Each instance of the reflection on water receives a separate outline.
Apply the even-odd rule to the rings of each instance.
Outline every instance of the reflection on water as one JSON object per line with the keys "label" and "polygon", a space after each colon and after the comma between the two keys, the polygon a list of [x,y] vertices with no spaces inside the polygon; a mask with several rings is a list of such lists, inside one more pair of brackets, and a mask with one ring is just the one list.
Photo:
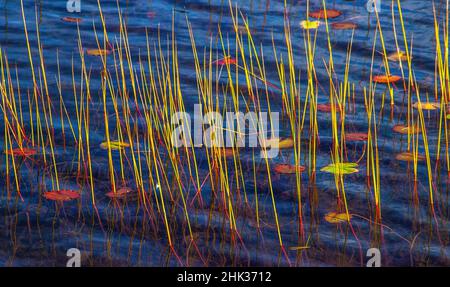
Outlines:
{"label": "reflection on water", "polygon": [[[367,248],[380,247],[383,266],[448,265],[450,253],[448,245],[449,192],[448,161],[448,127],[442,123],[440,110],[424,111],[431,166],[434,209],[430,208],[430,186],[427,160],[418,162],[416,172],[413,162],[398,161],[395,156],[413,146],[421,154],[426,155],[423,135],[413,137],[393,132],[392,127],[408,121],[407,99],[418,90],[422,100],[441,100],[442,83],[437,83],[434,17],[441,23],[445,16],[445,5],[436,2],[436,16],[427,1],[405,1],[402,5],[405,31],[413,52],[412,63],[416,82],[413,93],[402,80],[391,86],[396,105],[390,106],[390,90],[380,83],[376,88],[374,116],[369,125],[364,91],[369,89],[371,69],[374,75],[384,74],[383,49],[378,36],[376,17],[366,11],[365,1],[328,1],[331,8],[342,11],[342,16],[327,20],[331,23],[352,22],[354,32],[338,25],[329,30],[329,43],[323,18],[316,33],[314,82],[308,81],[308,48],[305,44],[307,33],[298,24],[306,18],[306,1],[289,1],[285,10],[283,1],[238,1],[239,15],[234,15],[247,53],[252,50],[247,37],[249,32],[259,54],[263,53],[264,63],[251,63],[259,75],[259,66],[264,64],[265,78],[272,86],[255,77],[251,89],[241,69],[236,77],[234,69],[207,66],[210,55],[214,60],[222,58],[225,50],[232,55],[240,54],[228,1],[121,1],[122,26],[115,1],[101,1],[109,46],[113,51],[102,64],[102,58],[86,55],[82,61],[78,50],[98,49],[97,36],[103,48],[105,36],[96,1],[83,1],[81,14],[69,14],[63,1],[23,1],[34,73],[30,66],[20,2],[0,0],[0,45],[2,53],[2,120],[0,140],[4,150],[17,147],[20,136],[33,134],[32,143],[44,142],[46,147],[30,157],[1,156],[0,237],[0,264],[18,266],[38,265],[65,266],[66,250],[75,246],[82,251],[82,265],[147,266],[175,265],[350,266],[365,265]],[[375,221],[375,191],[367,140],[350,141],[344,145],[346,162],[359,162],[358,172],[345,176],[345,199],[352,217],[351,224],[326,222],[325,215],[343,206],[340,182],[333,175],[319,170],[330,163],[334,144],[331,112],[317,113],[317,135],[311,128],[310,109],[299,109],[297,115],[305,118],[299,153],[301,164],[311,168],[311,138],[318,140],[315,152],[317,172],[305,171],[299,176],[271,171],[268,176],[266,162],[257,156],[258,150],[241,149],[238,159],[226,156],[214,166],[206,149],[183,150],[171,157],[165,148],[164,139],[149,133],[149,127],[159,130],[158,121],[144,116],[164,113],[164,106],[178,107],[181,103],[161,100],[144,104],[139,95],[167,94],[169,87],[178,87],[188,113],[199,100],[199,91],[211,91],[211,101],[223,104],[226,93],[229,106],[232,99],[227,77],[239,78],[239,111],[253,108],[252,99],[260,99],[260,109],[276,111],[287,111],[280,88],[279,63],[289,64],[285,35],[287,18],[291,27],[292,60],[300,93],[299,104],[303,107],[308,89],[316,88],[318,104],[328,104],[330,91],[329,52],[332,48],[336,81],[344,82],[349,44],[352,40],[351,61],[348,72],[351,94],[346,107],[345,128],[346,133],[367,132],[376,123],[381,221]],[[383,1],[379,15],[386,53],[396,52],[396,43],[405,50],[398,10],[394,9],[396,38],[394,34],[390,1]],[[136,140],[140,145],[110,153],[99,145],[106,140],[106,121],[113,140],[121,133]],[[43,197],[42,193],[56,187],[68,190],[82,190],[79,199],[56,203]],[[267,164],[295,163],[295,149],[282,149],[281,155]],[[122,198],[111,198],[111,164],[117,186],[133,190]],[[407,63],[391,62],[391,75],[409,75]],[[289,117],[284,114],[279,137],[289,137],[292,133]],[[177,42],[178,75],[172,74],[172,45]],[[199,66],[194,58],[189,26],[195,39]],[[159,77],[165,68],[177,83]],[[318,10],[322,1],[310,1],[310,10]],[[152,64],[154,80],[145,82],[142,78],[149,78]],[[198,77],[197,68],[212,72]],[[64,21],[63,17],[77,17],[83,20]],[[412,109],[415,122],[419,121],[417,109]],[[124,24],[129,47],[124,46]],[[20,112],[20,118],[14,118],[12,110]],[[37,46],[42,45],[42,63]],[[241,17],[248,19],[248,31]],[[104,91],[109,97],[104,105]],[[148,61],[148,44],[152,59]],[[156,145],[150,150],[149,140]],[[177,99],[177,91],[169,94]],[[22,135],[19,126],[26,130]]]}

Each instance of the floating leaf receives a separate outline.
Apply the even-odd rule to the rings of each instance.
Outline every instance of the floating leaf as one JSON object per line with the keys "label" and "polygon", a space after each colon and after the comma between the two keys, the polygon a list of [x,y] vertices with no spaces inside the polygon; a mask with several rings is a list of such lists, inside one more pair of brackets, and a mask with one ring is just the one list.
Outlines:
{"label": "floating leaf", "polygon": [[440,108],[440,104],[435,102],[425,102],[427,103],[420,102],[422,103],[417,102],[413,104],[413,106],[414,108],[419,109],[419,107],[423,110],[435,110]]}
{"label": "floating leaf", "polygon": [[284,174],[294,174],[297,172],[301,173],[302,172],[305,170],[305,166],[286,164],[278,164],[274,167],[274,171],[277,173]]}
{"label": "floating leaf", "polygon": [[334,164],[330,164],[327,166],[322,168],[321,171],[336,174],[342,174],[342,175],[346,174],[350,174],[355,173],[359,171],[359,170],[355,168],[359,165],[355,163],[332,163]]}
{"label": "floating leaf", "polygon": [[368,134],[366,133],[346,133],[345,136],[346,141],[366,141],[368,138]]}
{"label": "floating leaf", "polygon": [[65,22],[74,23],[79,23],[83,20],[81,18],[75,17],[64,17],[61,19]]}
{"label": "floating leaf", "polygon": [[333,29],[338,30],[352,30],[357,28],[357,24],[356,24],[352,22],[339,22],[335,23],[332,23],[331,25]]}
{"label": "floating leaf", "polygon": [[396,159],[402,161],[414,161],[414,157],[416,156],[416,157],[418,161],[422,161],[426,159],[425,156],[419,154],[415,155],[416,154],[409,152],[403,152],[396,155]]}
{"label": "floating leaf", "polygon": [[407,61],[408,59],[406,53],[402,51],[400,51],[392,53],[387,56],[388,60],[393,61],[398,61],[396,62],[403,61]]}
{"label": "floating leaf", "polygon": [[326,214],[324,218],[328,223],[336,224],[346,222],[348,222],[352,217],[349,213],[348,218],[346,213],[342,213],[330,212]]}
{"label": "floating leaf", "polygon": [[88,49],[87,52],[88,55],[93,56],[103,56],[108,55],[112,52],[110,50],[100,49]]}
{"label": "floating leaf", "polygon": [[[328,104],[317,104],[316,109],[317,107],[317,111],[325,112],[329,112],[328,113],[332,111],[332,107],[331,103],[326,103]],[[335,104],[335,110],[336,112],[340,112],[340,108],[338,104]]]}
{"label": "floating leaf", "polygon": [[336,18],[343,14],[339,10],[333,9],[322,9],[320,10],[314,11],[309,13],[309,16],[313,18],[320,18],[324,19],[325,17],[328,19]]}
{"label": "floating leaf", "polygon": [[226,57],[222,59],[220,59],[214,62],[214,63],[218,63],[216,64],[223,66],[221,65],[226,65],[237,64],[237,60],[233,58],[228,56],[229,57]]}
{"label": "floating leaf", "polygon": [[373,77],[373,81],[377,83],[387,84],[388,83],[394,83],[400,80],[401,78],[400,76],[390,75],[378,75]]}
{"label": "floating leaf", "polygon": [[115,192],[113,191],[106,193],[106,197],[107,196],[114,199],[123,198],[127,196],[128,194],[132,192],[133,191],[129,188],[125,187],[118,188]]}
{"label": "floating leaf", "polygon": [[306,30],[311,29],[317,29],[320,25],[320,21],[311,21],[303,20],[305,21],[301,21],[300,24],[301,27]]}
{"label": "floating leaf", "polygon": [[[110,145],[109,146],[111,150],[121,150],[126,148],[130,146],[130,144],[125,142],[115,141],[110,141]],[[108,150],[108,143],[106,142],[102,142],[100,145],[101,148],[106,150],[107,148]]]}
{"label": "floating leaf", "polygon": [[78,199],[80,197],[80,193],[78,191],[70,190],[54,190],[56,191],[52,191],[44,192],[43,196],[47,199],[49,200],[58,201],[69,201],[74,199]]}
{"label": "floating leaf", "polygon": [[274,148],[285,149],[292,148],[294,145],[294,140],[291,138],[280,139],[278,138],[270,138],[272,139],[267,139],[262,141],[261,143],[261,147],[266,148]]}
{"label": "floating leaf", "polygon": [[14,149],[10,149],[5,151],[5,154],[12,156],[19,157],[29,157],[37,154],[37,152],[35,149],[29,148],[16,148]]}
{"label": "floating leaf", "polygon": [[401,134],[412,134],[421,133],[421,131],[417,126],[413,127],[409,127],[405,125],[399,124],[400,125],[396,125],[393,127],[393,131],[394,131]]}
{"label": "floating leaf", "polygon": [[234,153],[235,155],[233,148],[222,148],[220,151],[221,155],[226,157],[227,158],[234,157]]}

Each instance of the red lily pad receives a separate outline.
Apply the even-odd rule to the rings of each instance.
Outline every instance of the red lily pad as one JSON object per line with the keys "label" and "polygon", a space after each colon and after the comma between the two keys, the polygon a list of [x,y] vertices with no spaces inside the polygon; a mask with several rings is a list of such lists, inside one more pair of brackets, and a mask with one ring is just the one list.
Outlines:
{"label": "red lily pad", "polygon": [[56,191],[52,191],[44,192],[43,196],[47,199],[49,200],[56,201],[69,201],[74,199],[78,199],[80,197],[80,193],[78,191],[70,190],[54,190]]}
{"label": "red lily pad", "polygon": [[336,30],[352,30],[357,28],[357,24],[356,24],[352,22],[336,22],[331,24],[332,28]]}
{"label": "red lily pad", "polygon": [[115,192],[113,191],[106,193],[106,196],[113,199],[117,199],[126,197],[128,194],[132,192],[131,188],[123,187],[118,189]]}
{"label": "red lily pad", "polygon": [[309,16],[313,18],[326,19],[324,18],[330,19],[339,17],[342,13],[341,11],[334,9],[319,9],[321,10],[314,11],[309,13]]}
{"label": "red lily pad", "polygon": [[274,167],[274,171],[281,174],[294,174],[297,172],[301,173],[301,172],[305,171],[305,167],[304,166],[287,164],[278,164]]}
{"label": "red lily pad", "polygon": [[[330,113],[332,110],[332,105],[329,103],[325,104],[317,104],[317,111],[326,112]],[[340,112],[340,108],[338,104],[335,104],[335,108],[336,112]]]}
{"label": "red lily pad", "polygon": [[81,18],[75,17],[64,17],[63,16],[62,21],[70,23],[79,23],[83,20]]}
{"label": "red lily pad", "polygon": [[345,136],[346,141],[366,141],[368,138],[368,134],[366,133],[361,133],[357,132],[355,133],[346,133]]}

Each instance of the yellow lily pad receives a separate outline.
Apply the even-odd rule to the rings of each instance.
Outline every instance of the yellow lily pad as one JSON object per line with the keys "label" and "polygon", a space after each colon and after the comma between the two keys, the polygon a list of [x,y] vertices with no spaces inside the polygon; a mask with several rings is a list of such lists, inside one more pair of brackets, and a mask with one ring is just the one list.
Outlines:
{"label": "yellow lily pad", "polygon": [[[110,141],[110,145],[109,146],[111,150],[121,150],[126,148],[130,146],[130,144],[125,142],[117,141]],[[100,145],[101,148],[106,150],[107,148],[108,150],[108,143],[106,142],[102,142]]]}
{"label": "yellow lily pad", "polygon": [[336,174],[342,174],[342,175],[346,174],[350,174],[359,172],[359,170],[355,168],[359,165],[355,163],[332,163],[327,166],[322,168],[321,171]]}
{"label": "yellow lily pad", "polygon": [[304,20],[300,22],[300,26],[304,29],[306,30],[311,29],[317,29],[320,25],[320,21],[312,21]]}
{"label": "yellow lily pad", "polygon": [[427,103],[420,102],[422,103],[417,102],[413,104],[413,107],[417,109],[421,108],[423,110],[435,110],[440,108],[440,104],[435,102],[425,102]]}
{"label": "yellow lily pad", "polygon": [[408,59],[408,58],[405,52],[401,51],[396,52],[392,53],[387,56],[388,60],[393,61],[398,61],[396,62],[403,61],[407,61]]}
{"label": "yellow lily pad", "polygon": [[342,213],[330,212],[326,214],[324,218],[328,223],[336,224],[346,222],[348,222],[352,217],[349,213],[348,218],[346,213]]}
{"label": "yellow lily pad", "polygon": [[278,147],[280,149],[285,149],[292,148],[294,145],[294,140],[291,138],[280,139],[278,138],[270,138],[272,139],[267,139],[262,142],[261,145],[264,148],[269,148],[273,147],[274,148]]}

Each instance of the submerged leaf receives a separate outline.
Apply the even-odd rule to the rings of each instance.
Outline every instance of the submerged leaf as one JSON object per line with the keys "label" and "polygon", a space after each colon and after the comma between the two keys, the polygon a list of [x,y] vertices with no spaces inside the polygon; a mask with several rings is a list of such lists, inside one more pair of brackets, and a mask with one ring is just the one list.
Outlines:
{"label": "submerged leaf", "polygon": [[408,152],[403,152],[396,155],[396,159],[402,161],[414,161],[414,158],[416,155],[417,161],[422,161],[426,159],[425,156],[419,154],[415,155],[414,153]]}
{"label": "submerged leaf", "polygon": [[[317,111],[326,112],[332,112],[332,107],[331,103],[326,103],[328,104],[317,104],[316,109],[317,107]],[[337,104],[335,104],[335,110],[336,112],[340,112],[340,106]]]}
{"label": "submerged leaf", "polygon": [[343,175],[346,174],[350,174],[354,173],[359,172],[359,170],[355,168],[359,165],[356,163],[332,163],[327,166],[322,168],[321,171],[335,174],[339,174]]}
{"label": "submerged leaf", "polygon": [[326,214],[324,218],[327,222],[334,224],[343,223],[343,222],[347,222],[350,220],[351,220],[352,217],[349,213],[348,218],[346,213],[342,213],[330,212]]}
{"label": "submerged leaf", "polygon": [[302,172],[306,169],[305,168],[304,166],[287,164],[278,164],[274,167],[274,171],[281,174],[294,174],[297,172],[301,173]]}
{"label": "submerged leaf", "polygon": [[368,134],[366,133],[346,133],[345,136],[345,140],[348,141],[366,141],[368,138]]}
{"label": "submerged leaf", "polygon": [[37,152],[35,149],[29,148],[16,148],[14,149],[9,149],[5,151],[5,154],[12,156],[19,157],[29,157],[37,154]]}
{"label": "submerged leaf", "polygon": [[115,192],[113,191],[106,193],[106,196],[113,199],[123,198],[127,196],[128,194],[132,192],[133,191],[129,188],[125,187],[118,188]]}
{"label": "submerged leaf", "polygon": [[398,124],[400,125],[395,125],[392,130],[398,133],[405,134],[412,134],[421,133],[421,131],[417,126],[413,127],[409,127],[402,124]]}
{"label": "submerged leaf", "polygon": [[331,25],[333,29],[338,30],[352,30],[357,28],[357,24],[356,24],[352,22],[339,22],[335,23],[332,23]]}
{"label": "submerged leaf", "polygon": [[317,29],[320,25],[320,21],[311,21],[303,20],[305,21],[301,21],[300,24],[301,27],[306,30],[309,29]]}
{"label": "submerged leaf", "polygon": [[407,61],[408,59],[406,53],[402,51],[400,51],[392,53],[387,56],[388,60],[393,61]]}

